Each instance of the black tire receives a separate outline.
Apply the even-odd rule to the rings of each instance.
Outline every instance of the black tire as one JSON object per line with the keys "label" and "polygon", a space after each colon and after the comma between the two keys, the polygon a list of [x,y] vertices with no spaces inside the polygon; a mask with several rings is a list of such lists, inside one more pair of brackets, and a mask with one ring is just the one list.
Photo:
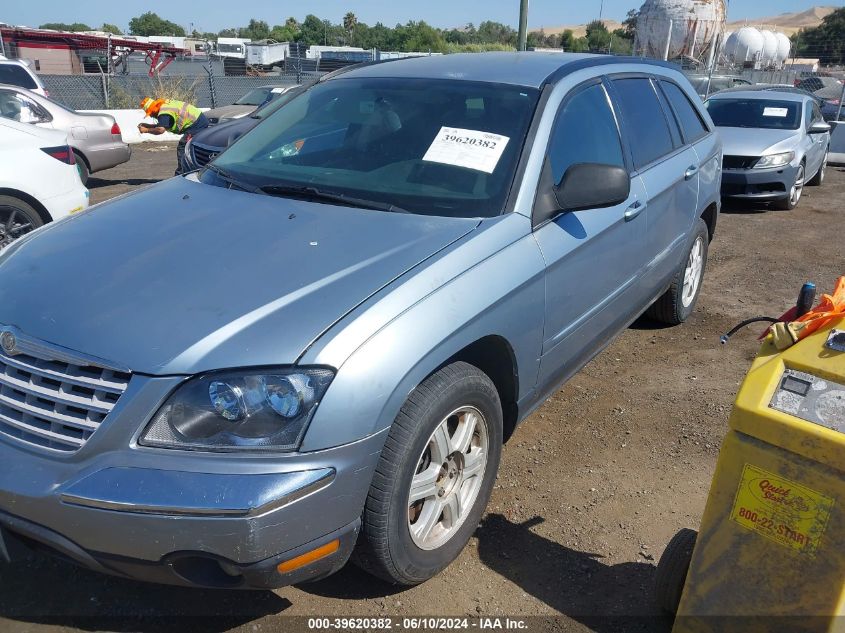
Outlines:
{"label": "black tire", "polygon": [[697,531],[687,528],[682,528],[668,543],[658,564],[655,576],[654,594],[658,605],[664,610],[672,614],[677,613],[687,575],[692,559],[693,552],[697,537]]}
{"label": "black tire", "polygon": [[[359,539],[351,560],[366,571],[393,584],[414,585],[428,580],[450,564],[460,553],[475,530],[489,500],[499,465],[503,435],[501,403],[496,389],[489,377],[474,366],[464,362],[456,362],[440,369],[429,377],[410,394],[390,429],[366,500]],[[436,465],[434,435],[451,413],[463,407],[471,408],[482,414],[474,428],[486,428],[486,466],[475,486],[474,500],[467,503],[462,521],[445,532],[446,541],[431,549],[419,547],[412,533],[412,514],[417,508],[419,522],[428,499],[411,505],[409,498],[412,480],[416,474]],[[432,497],[428,512],[429,516],[438,516],[435,526],[445,523],[445,513],[441,514],[439,499]],[[462,469],[451,489],[460,493],[465,482]],[[428,466],[423,466],[426,454],[431,455]],[[472,443],[465,455],[477,449]],[[463,451],[458,457],[463,465]],[[451,482],[444,476],[445,486]]]}
{"label": "black tire", "polygon": [[87,186],[87,182],[90,176],[90,172],[86,162],[78,151],[74,150],[75,161],[76,165],[81,181],[84,186]]}
{"label": "black tire", "polygon": [[[798,205],[802,196],[803,190],[803,186],[806,184],[805,179],[805,166],[802,162],[796,175],[795,183],[786,197],[773,202],[773,207],[780,210],[794,210]],[[797,190],[797,196],[795,190]]]}
{"label": "black tire", "polygon": [[[687,320],[694,310],[701,288],[706,267],[709,242],[709,234],[707,226],[703,219],[699,219],[694,230],[694,236],[668,290],[648,308],[645,315],[654,320],[670,325],[677,325]],[[687,269],[691,262],[691,257],[694,249],[700,247],[701,263],[697,283],[690,301],[685,294],[685,276]]]}
{"label": "black tire", "polygon": [[821,186],[824,181],[826,168],[828,160],[829,148],[826,148],[822,164],[821,165],[816,173],[806,184],[810,186]]}
{"label": "black tire", "polygon": [[0,195],[0,248],[6,246],[16,239],[43,225],[42,217],[32,205],[19,198],[6,195]]}

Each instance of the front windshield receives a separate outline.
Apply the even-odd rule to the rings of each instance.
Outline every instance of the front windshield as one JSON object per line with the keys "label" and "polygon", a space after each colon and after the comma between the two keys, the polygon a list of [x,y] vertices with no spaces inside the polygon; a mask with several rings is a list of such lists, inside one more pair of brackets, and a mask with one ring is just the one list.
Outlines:
{"label": "front windshield", "polygon": [[236,101],[234,105],[259,106],[265,102],[271,89],[269,88],[258,88],[251,91]]}
{"label": "front windshield", "polygon": [[[240,182],[255,187],[309,187],[327,193],[392,205],[412,213],[461,217],[487,217],[501,214],[539,94],[537,90],[514,86],[456,80],[377,78],[338,78],[316,85],[289,100],[217,158],[212,164]],[[218,183],[213,173],[205,172],[203,182]]]}
{"label": "front windshield", "polygon": [[800,102],[763,99],[743,98],[720,98],[709,100],[706,104],[707,109],[715,125],[719,127],[733,127],[796,130],[800,126],[802,110]]}

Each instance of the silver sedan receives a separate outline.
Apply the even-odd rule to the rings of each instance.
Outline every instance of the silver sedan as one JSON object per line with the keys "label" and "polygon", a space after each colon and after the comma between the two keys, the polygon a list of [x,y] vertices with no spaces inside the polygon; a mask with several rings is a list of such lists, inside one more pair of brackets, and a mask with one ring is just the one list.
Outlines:
{"label": "silver sedan", "polygon": [[706,103],[706,107],[722,138],[724,154],[721,192],[723,197],[771,203],[777,208],[792,209],[799,203],[805,184],[821,185],[825,175],[830,143],[830,125],[825,122],[814,96],[792,92],[767,90],[747,90],[743,91],[726,91],[712,96]]}
{"label": "silver sedan", "polygon": [[87,182],[89,174],[117,166],[128,161],[131,154],[130,146],[122,140],[121,131],[114,118],[106,114],[80,113],[32,91],[14,86],[0,84],[0,116],[22,122],[67,132],[69,144],[76,155],[76,161],[83,184]]}

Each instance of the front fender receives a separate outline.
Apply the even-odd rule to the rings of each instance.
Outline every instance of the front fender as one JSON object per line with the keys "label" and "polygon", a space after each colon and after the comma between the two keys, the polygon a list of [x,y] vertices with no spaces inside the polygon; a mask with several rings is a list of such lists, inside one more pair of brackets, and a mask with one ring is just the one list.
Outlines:
{"label": "front fender", "polygon": [[312,451],[348,443],[389,428],[410,392],[449,358],[478,339],[493,335],[503,337],[513,349],[519,377],[518,394],[520,398],[535,387],[543,334],[545,292],[543,259],[531,232],[530,219],[515,213],[491,221],[420,270],[411,272],[334,327],[299,360],[304,365],[326,365],[338,368],[338,373],[319,406],[304,439],[301,451]]}

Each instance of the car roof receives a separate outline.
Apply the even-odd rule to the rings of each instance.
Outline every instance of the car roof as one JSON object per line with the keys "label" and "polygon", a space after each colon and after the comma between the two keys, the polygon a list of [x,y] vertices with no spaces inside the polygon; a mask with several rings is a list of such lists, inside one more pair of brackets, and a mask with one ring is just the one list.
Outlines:
{"label": "car roof", "polygon": [[539,88],[545,84],[555,81],[561,76],[586,67],[622,63],[644,64],[678,70],[673,66],[662,62],[637,58],[579,53],[529,52],[486,52],[414,57],[357,65],[337,75],[337,78],[361,77],[451,79],[497,83]]}
{"label": "car roof", "polygon": [[803,89],[787,85],[767,84],[757,84],[749,86],[736,86],[719,91],[718,94],[742,92],[765,92],[770,93],[775,92],[784,93],[788,93],[801,96],[814,97],[813,93],[811,93]]}
{"label": "car roof", "polygon": [[776,98],[783,101],[788,101],[803,102],[806,100],[813,100],[812,95],[777,90],[755,89],[728,89],[711,95],[710,99],[731,98],[764,99],[771,99]]}

